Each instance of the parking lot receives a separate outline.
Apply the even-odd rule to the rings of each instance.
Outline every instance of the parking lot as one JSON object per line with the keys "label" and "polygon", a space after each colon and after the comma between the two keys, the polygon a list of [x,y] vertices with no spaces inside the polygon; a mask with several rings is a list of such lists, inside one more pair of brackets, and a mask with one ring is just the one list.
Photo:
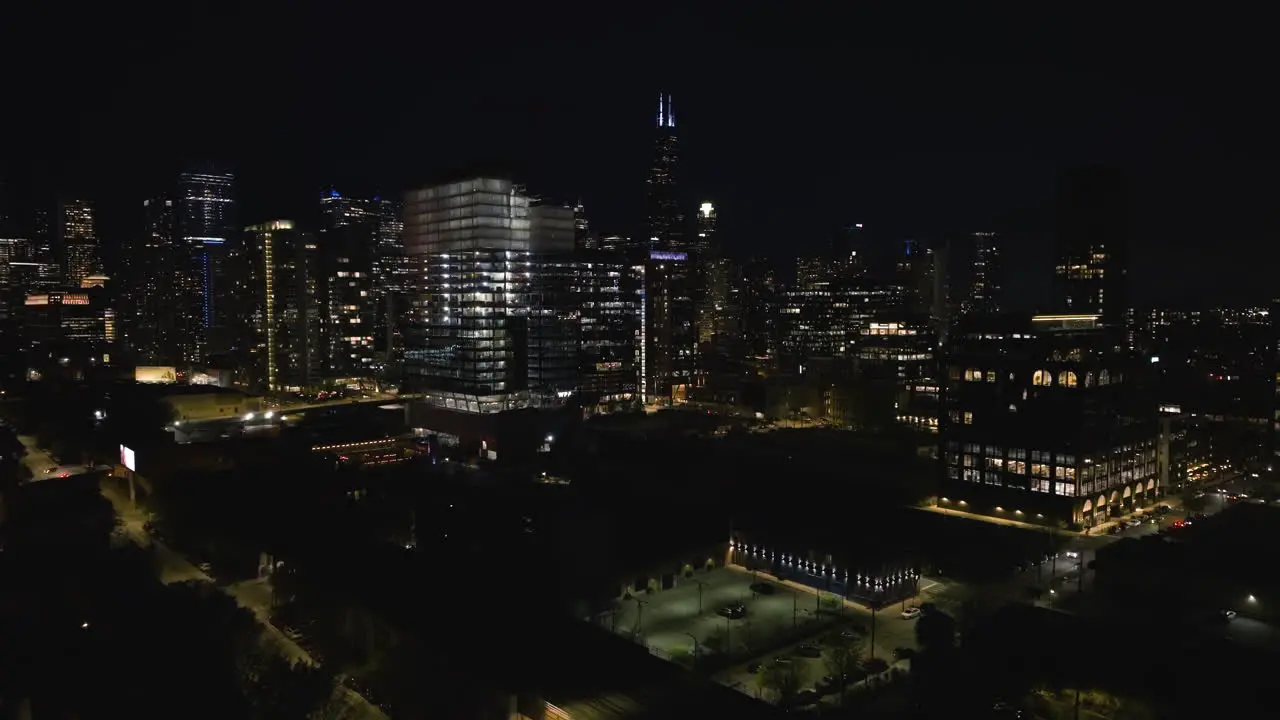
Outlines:
{"label": "parking lot", "polygon": [[[761,695],[758,667],[784,657],[796,670],[802,689],[813,689],[830,670],[824,640],[846,629],[858,633],[863,658],[871,657],[872,614],[861,606],[776,582],[770,577],[732,568],[720,568],[681,579],[675,588],[620,602],[612,622],[615,632],[634,638],[659,656],[682,662],[711,662],[722,669],[714,675],[717,681],[753,696]],[[902,602],[879,609],[874,620],[874,657],[893,664],[895,649],[915,649],[914,620],[902,619]],[[923,581],[921,598],[907,602],[905,608],[927,600],[941,587],[936,581]],[[718,613],[719,609],[739,602],[746,608],[745,616],[733,620]],[[765,582],[773,591],[765,593],[752,592],[752,585]],[[820,650],[816,657],[805,657],[815,649]],[[800,645],[816,646],[801,650]]]}

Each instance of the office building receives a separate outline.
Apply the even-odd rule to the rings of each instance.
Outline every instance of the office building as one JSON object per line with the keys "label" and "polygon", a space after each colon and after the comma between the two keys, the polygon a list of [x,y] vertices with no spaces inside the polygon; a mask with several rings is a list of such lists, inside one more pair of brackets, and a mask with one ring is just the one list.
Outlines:
{"label": "office building", "polygon": [[1057,254],[1055,268],[1056,298],[1062,310],[1068,313],[1090,313],[1100,315],[1103,323],[1115,327],[1122,326],[1129,300],[1127,289],[1129,226],[1128,190],[1124,176],[1114,169],[1094,166],[1071,170],[1060,178],[1057,193]]}
{"label": "office building", "polygon": [[654,158],[648,177],[648,248],[654,250],[672,252],[683,252],[687,250],[685,239],[685,217],[679,181],[679,149],[671,94],[660,94],[658,105]]}
{"label": "office building", "polygon": [[180,274],[183,286],[180,299],[181,309],[190,319],[182,339],[182,360],[186,363],[203,363],[211,356],[230,352],[239,337],[243,337],[242,309],[237,302],[237,268],[235,257],[241,250],[237,245],[237,229],[233,174],[213,168],[200,168],[179,174],[176,200],[176,217],[180,263],[186,267]]}
{"label": "office building", "polygon": [[509,179],[479,178],[409,192],[405,201],[405,251],[423,269],[415,296],[414,314],[405,348],[404,391],[422,393],[427,408],[474,414],[491,414],[524,408],[554,406],[563,402],[577,384],[563,375],[566,368],[577,374],[577,318],[572,306],[573,209],[552,205],[533,206]]}
{"label": "office building", "polygon": [[38,380],[52,373],[78,378],[93,368],[110,364],[116,335],[116,318],[104,287],[84,290],[53,290],[31,294],[26,297],[17,317],[23,332],[22,350],[27,355],[28,379]]}
{"label": "office building", "polygon": [[999,241],[994,232],[977,232],[970,235],[970,251],[967,290],[960,303],[963,312],[992,314],[1001,312],[1004,280]]}
{"label": "office building", "polygon": [[121,333],[124,342],[133,352],[138,363],[144,365],[177,366],[183,358],[183,341],[191,332],[190,319],[176,299],[180,297],[187,286],[188,257],[180,249],[177,238],[176,203],[169,197],[157,197],[143,201],[143,229],[140,238],[126,255],[121,278],[123,300]]}
{"label": "office building", "polygon": [[93,204],[87,200],[70,199],[60,202],[58,209],[57,240],[62,260],[64,280],[70,287],[77,287],[81,279],[98,270],[100,261],[95,222],[95,213]]}
{"label": "office building", "polygon": [[374,292],[378,305],[375,333],[376,346],[379,350],[382,377],[394,380],[400,378],[400,369],[403,359],[403,334],[411,316],[410,292],[415,282],[411,264],[404,252],[402,206],[398,200],[375,198],[379,220],[374,272]]}
{"label": "office building", "polygon": [[587,252],[601,250],[599,239],[591,233],[589,222],[583,202],[579,200],[574,207],[574,220],[575,250]]}
{"label": "office building", "polygon": [[248,263],[248,324],[251,329],[248,341],[251,373],[250,386],[268,390],[299,392],[314,390],[323,380],[324,348],[322,343],[323,311],[320,289],[324,279],[320,269],[319,248],[314,235],[298,230],[290,220],[276,220],[245,228]]}
{"label": "office building", "polygon": [[637,265],[619,253],[591,252],[578,252],[576,259],[578,271],[575,292],[580,321],[580,391],[584,405],[589,411],[602,412],[633,408],[640,403],[641,395],[638,339],[643,335],[641,316],[643,305],[643,263]]}
{"label": "office building", "polygon": [[1157,461],[1158,429],[1154,404],[1148,402],[1138,380],[1141,367],[1128,355],[1115,350],[1098,315],[1023,316],[974,316],[965,317],[956,327],[945,360],[946,371],[940,420],[944,473],[938,505],[1028,522],[1061,522],[1084,529],[1153,502],[1162,492]]}
{"label": "office building", "polygon": [[879,286],[850,275],[848,263],[824,257],[798,259],[795,282],[779,296],[777,319],[780,345],[779,352],[787,369],[799,370],[805,363],[820,359],[855,357],[861,329],[873,318],[895,308],[900,304],[902,292],[897,286]]}
{"label": "office building", "polygon": [[889,312],[861,326],[857,352],[858,375],[876,389],[865,396],[892,401],[892,421],[920,430],[937,433],[939,425],[938,415],[941,389],[939,380],[936,335],[927,315],[906,315],[896,312]]}

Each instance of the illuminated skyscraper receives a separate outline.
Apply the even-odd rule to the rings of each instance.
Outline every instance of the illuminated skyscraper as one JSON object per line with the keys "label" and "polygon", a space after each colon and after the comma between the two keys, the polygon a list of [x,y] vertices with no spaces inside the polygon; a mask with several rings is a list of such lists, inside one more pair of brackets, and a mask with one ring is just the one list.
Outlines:
{"label": "illuminated skyscraper", "polygon": [[323,357],[321,350],[322,309],[319,297],[318,247],[313,235],[295,229],[293,221],[277,220],[246,228],[248,264],[248,294],[246,306],[249,331],[245,334],[251,350],[254,383],[275,391],[299,391],[315,387],[320,379]]}
{"label": "illuminated skyscraper", "polygon": [[182,173],[179,177],[177,200],[177,224],[180,250],[186,257],[185,270],[182,274],[184,311],[191,314],[192,322],[183,341],[183,360],[189,362],[203,362],[212,354],[230,351],[236,339],[239,315],[237,309],[235,267],[232,259],[238,250],[234,245],[236,236],[234,188],[234,175],[209,168]]}
{"label": "illuminated skyscraper", "polygon": [[95,215],[92,203],[86,200],[65,200],[59,204],[58,221],[58,243],[62,257],[64,280],[69,287],[78,288],[81,280],[95,271],[99,263],[98,250],[98,242],[95,229]]}
{"label": "illuminated skyscraper", "polygon": [[679,184],[679,155],[674,112],[670,94],[660,94],[659,98],[656,129],[655,154],[648,181],[648,248],[654,250],[680,252],[687,250],[684,235],[685,214],[683,210]]}
{"label": "illuminated skyscraper", "polygon": [[507,410],[554,405],[573,393],[577,364],[577,317],[573,310],[573,209],[554,205],[535,205],[508,179],[478,178],[409,192],[405,202],[405,247],[407,255],[423,268],[414,296],[414,315],[406,341],[403,391],[422,392],[426,409],[489,415]]}
{"label": "illuminated skyscraper", "polygon": [[344,381],[369,378],[374,375],[377,302],[373,276],[378,235],[382,222],[381,203],[375,199],[345,196],[332,188],[321,194],[322,221],[319,236],[320,263],[323,280],[319,290],[325,318],[325,364],[330,377]]}

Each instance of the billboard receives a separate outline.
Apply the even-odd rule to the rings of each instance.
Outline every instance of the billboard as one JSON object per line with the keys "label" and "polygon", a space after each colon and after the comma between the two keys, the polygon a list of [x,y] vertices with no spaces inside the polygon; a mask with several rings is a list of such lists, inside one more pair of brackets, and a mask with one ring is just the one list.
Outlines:
{"label": "billboard", "polygon": [[176,383],[176,368],[167,366],[139,366],[135,368],[135,381],[139,383],[159,384]]}
{"label": "billboard", "polygon": [[120,463],[130,471],[136,472],[136,457],[133,450],[123,445],[120,445]]}

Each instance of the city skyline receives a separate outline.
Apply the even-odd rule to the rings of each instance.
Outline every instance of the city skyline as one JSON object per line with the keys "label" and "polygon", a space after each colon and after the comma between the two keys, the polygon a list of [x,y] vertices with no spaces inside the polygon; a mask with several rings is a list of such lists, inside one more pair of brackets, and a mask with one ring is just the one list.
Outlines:
{"label": "city skyline", "polygon": [[[1160,252],[1134,265],[1132,283],[1138,301],[1181,300],[1200,293],[1238,301],[1269,296],[1268,280],[1232,255],[1203,250],[1205,237],[1251,237],[1269,224],[1249,161],[1248,130],[1266,114],[1223,115],[1228,102],[1249,102],[1247,42],[1231,48],[1207,32],[1201,42],[1214,49],[1195,72],[1160,43],[1143,57],[1127,48],[1125,17],[1103,33],[1080,18],[1015,40],[1009,23],[963,18],[954,39],[939,43],[924,27],[915,41],[899,42],[892,18],[862,18],[864,25],[887,31],[848,48],[822,32],[802,51],[781,55],[759,32],[767,23],[759,16],[704,34],[711,18],[692,17],[687,30],[671,29],[671,53],[645,68],[628,68],[607,58],[562,84],[530,83],[495,93],[471,82],[506,62],[501,53],[437,79],[451,103],[436,106],[401,89],[402,71],[370,73],[371,67],[395,68],[403,53],[382,42],[374,53],[335,49],[326,72],[312,72],[321,39],[341,34],[337,26],[309,18],[320,36],[267,68],[239,60],[226,66],[228,85],[244,103],[265,102],[286,86],[298,99],[269,124],[235,111],[236,101],[181,123],[169,123],[131,103],[156,86],[151,72],[174,73],[159,60],[182,51],[158,40],[156,58],[106,57],[103,68],[118,69],[119,91],[75,118],[18,119],[33,141],[9,153],[0,168],[9,185],[37,190],[39,197],[80,194],[98,202],[104,243],[122,243],[139,230],[134,205],[157,191],[190,160],[224,162],[236,176],[244,226],[282,216],[305,222],[314,212],[314,193],[330,184],[358,194],[400,197],[405,190],[497,170],[546,193],[583,198],[594,230],[634,234],[645,218],[643,192],[657,92],[670,92],[678,109],[690,213],[703,200],[717,204],[721,235],[735,254],[774,254],[781,245],[812,255],[841,225],[859,221],[906,236],[995,231],[1014,239],[1005,260],[1011,268],[1049,266],[1055,177],[1064,168],[1101,161],[1131,173],[1135,190],[1135,257]],[[373,113],[322,100],[325,86],[352,78]],[[630,47],[646,28],[595,33],[583,41]],[[1014,296],[1034,298],[1036,285],[1018,272],[1011,283]],[[239,19],[214,17],[195,33],[210,37]],[[40,67],[19,81],[44,98]],[[1089,30],[1090,52],[1074,47],[1074,31]],[[195,101],[166,90],[180,113]],[[71,51],[91,55],[98,42],[90,38]],[[1240,272],[1231,282],[1198,276]],[[263,26],[285,21],[268,13]],[[796,28],[781,20],[779,35]]]}

